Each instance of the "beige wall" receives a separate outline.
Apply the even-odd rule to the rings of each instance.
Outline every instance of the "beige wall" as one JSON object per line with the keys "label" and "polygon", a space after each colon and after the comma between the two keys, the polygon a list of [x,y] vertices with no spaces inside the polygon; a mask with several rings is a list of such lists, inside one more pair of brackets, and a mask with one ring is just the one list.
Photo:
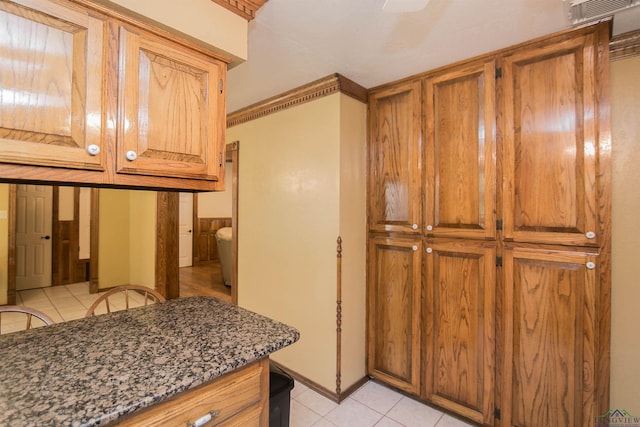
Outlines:
{"label": "beige wall", "polygon": [[99,199],[99,246],[98,253],[99,259],[98,276],[99,288],[106,288],[129,283],[129,199],[128,192],[124,190],[101,189]]}
{"label": "beige wall", "polygon": [[101,189],[99,207],[99,257],[98,280],[100,288],[108,288],[125,284],[136,284],[145,286],[154,287],[155,281],[155,258],[156,192]]}
{"label": "beige wall", "polygon": [[8,210],[9,188],[9,184],[0,184],[0,305],[7,304],[8,280]]}
{"label": "beige wall", "polygon": [[156,231],[156,220],[157,216],[156,211],[156,192],[148,191],[130,191],[130,218],[129,239],[130,257],[129,264],[130,278],[129,283],[133,285],[148,286],[146,287],[155,288]]}
{"label": "beige wall", "polygon": [[248,22],[243,18],[209,0],[111,0],[119,5],[157,21],[202,41],[218,49],[224,54],[231,57],[234,65],[247,59],[248,41]]}
{"label": "beige wall", "polygon": [[612,213],[612,311],[611,386],[611,408],[627,409],[633,416],[640,416],[640,335],[638,329],[640,322],[640,224],[638,217],[640,206],[640,80],[640,56],[611,63],[611,82],[613,202]]}
{"label": "beige wall", "polygon": [[[335,94],[228,129],[228,141],[240,140],[239,201],[239,305],[299,328],[301,335],[300,342],[274,354],[273,359],[331,391],[335,390],[336,358],[336,240],[341,231],[340,205],[341,197],[340,165],[342,128],[341,121],[350,119],[341,116],[343,95]],[[344,130],[345,135],[357,134],[364,147],[364,123],[360,107],[355,120],[362,128],[359,133]],[[354,317],[364,316],[364,299],[348,303],[357,313]],[[349,351],[349,356],[364,362],[364,347]],[[347,333],[363,338],[365,329],[356,331],[355,327]],[[343,308],[343,316],[352,317]],[[345,218],[345,224],[354,220]],[[354,265],[359,262],[354,255]],[[350,386],[343,381],[343,388]],[[364,226],[364,214],[360,220]]]}
{"label": "beige wall", "polygon": [[198,193],[198,210],[197,214],[198,218],[230,218],[232,215],[232,170],[231,163],[227,163],[225,173],[225,191]]}

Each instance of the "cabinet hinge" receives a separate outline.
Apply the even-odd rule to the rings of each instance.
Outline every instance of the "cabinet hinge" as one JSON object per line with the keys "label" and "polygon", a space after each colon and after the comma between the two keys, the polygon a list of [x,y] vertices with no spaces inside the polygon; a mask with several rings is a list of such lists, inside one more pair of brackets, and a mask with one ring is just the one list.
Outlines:
{"label": "cabinet hinge", "polygon": [[219,81],[219,89],[221,95],[223,92],[223,81],[221,78]]}
{"label": "cabinet hinge", "polygon": [[494,418],[498,420],[502,419],[501,418],[501,410],[498,408],[494,408]]}
{"label": "cabinet hinge", "polygon": [[503,263],[503,258],[501,256],[497,256],[499,257],[496,257],[496,266],[498,267],[502,267]]}
{"label": "cabinet hinge", "polygon": [[502,68],[496,68],[495,73],[495,78],[497,79],[502,78]]}
{"label": "cabinet hinge", "polygon": [[503,221],[501,220],[496,220],[496,230],[503,230]]}

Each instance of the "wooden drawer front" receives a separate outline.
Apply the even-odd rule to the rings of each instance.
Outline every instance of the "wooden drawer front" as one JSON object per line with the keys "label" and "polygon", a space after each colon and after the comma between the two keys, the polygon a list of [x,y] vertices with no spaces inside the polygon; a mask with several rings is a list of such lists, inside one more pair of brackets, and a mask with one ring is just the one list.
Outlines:
{"label": "wooden drawer front", "polygon": [[189,425],[208,413],[212,411],[218,412],[206,426],[221,425],[235,425],[235,420],[256,419],[261,420],[261,416],[268,404],[268,357],[234,373],[228,374],[217,380],[194,389],[180,394],[166,401],[131,415],[114,424],[120,426],[140,426]]}

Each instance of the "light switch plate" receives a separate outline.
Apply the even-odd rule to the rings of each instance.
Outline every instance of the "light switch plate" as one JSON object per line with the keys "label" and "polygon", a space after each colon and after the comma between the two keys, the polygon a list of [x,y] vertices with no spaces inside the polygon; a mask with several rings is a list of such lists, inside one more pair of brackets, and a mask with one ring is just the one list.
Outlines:
{"label": "light switch plate", "polygon": [[5,210],[1,210],[0,213],[0,219],[7,219],[7,211]]}

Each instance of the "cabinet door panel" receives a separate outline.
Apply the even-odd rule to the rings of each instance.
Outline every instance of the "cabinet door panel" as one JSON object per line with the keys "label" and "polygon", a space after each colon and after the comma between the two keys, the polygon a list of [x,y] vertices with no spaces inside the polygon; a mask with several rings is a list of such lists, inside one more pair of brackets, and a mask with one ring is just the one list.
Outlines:
{"label": "cabinet door panel", "polygon": [[540,249],[506,248],[505,253],[504,321],[505,353],[503,368],[503,392],[502,425],[535,427],[558,426],[579,426],[592,424],[595,419],[595,353],[597,258],[595,254],[564,251],[547,251]]}
{"label": "cabinet door panel", "polygon": [[441,241],[435,240],[426,242],[426,294],[424,309],[427,313],[426,318],[425,363],[424,367],[426,394],[425,398],[445,408],[485,425],[493,423],[493,405],[495,357],[494,331],[495,327],[495,269],[496,251],[495,244],[457,241]]}
{"label": "cabinet door panel", "polygon": [[19,4],[0,2],[0,48],[2,59],[0,66],[0,162],[27,164],[94,170],[103,170],[104,154],[90,155],[86,148],[92,144],[103,150],[102,128],[105,70],[103,48],[106,26],[104,21],[70,5],[24,0]]}
{"label": "cabinet door panel", "polygon": [[369,241],[368,316],[368,371],[372,376],[380,378],[392,385],[411,393],[417,394],[419,390],[420,333],[419,318],[421,287],[420,249],[421,245],[419,240],[375,237]]}
{"label": "cabinet door panel", "polygon": [[369,156],[370,169],[369,186],[369,228],[374,231],[399,231],[420,233],[421,187],[420,171],[421,167],[420,152],[421,148],[420,111],[420,82],[412,82],[370,96],[370,133]]}
{"label": "cabinet door panel", "polygon": [[482,239],[495,237],[495,102],[495,64],[491,61],[453,69],[443,74],[427,79],[425,86],[425,113],[427,125],[427,140],[425,152],[426,186],[425,207],[427,234],[435,236],[447,236]]}
{"label": "cabinet door panel", "polygon": [[597,189],[596,185],[598,140],[595,83],[597,51],[592,34],[536,49],[530,49],[505,57],[503,62],[504,74],[502,81],[504,96],[504,216],[505,238],[520,241],[574,245],[597,245],[599,241]]}
{"label": "cabinet door panel", "polygon": [[[224,97],[219,92],[224,79],[224,65],[195,52],[181,49],[165,41],[132,29],[120,27],[120,65],[123,71],[120,82],[120,102],[123,120],[118,129],[117,172],[124,173],[215,180],[220,179],[224,133],[219,118],[224,116]],[[131,152],[136,154],[132,160],[127,154]]]}

